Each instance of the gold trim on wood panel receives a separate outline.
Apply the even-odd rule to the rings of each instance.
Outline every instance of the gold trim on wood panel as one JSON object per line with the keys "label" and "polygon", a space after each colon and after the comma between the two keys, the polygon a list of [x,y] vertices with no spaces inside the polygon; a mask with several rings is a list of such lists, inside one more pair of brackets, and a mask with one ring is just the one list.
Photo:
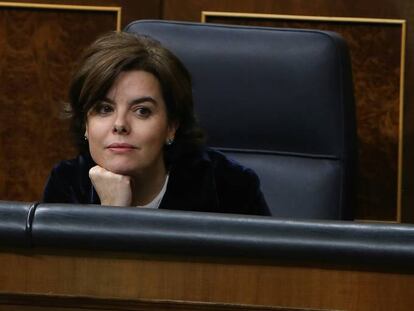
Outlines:
{"label": "gold trim on wood panel", "polygon": [[299,15],[268,14],[254,13],[230,12],[201,11],[201,20],[204,24],[206,21],[206,17],[210,16],[215,17],[241,17],[250,18],[273,19],[298,20],[320,21],[335,22],[349,22],[372,23],[379,23],[398,24],[405,23],[405,20],[397,19],[364,18],[344,17],[311,16]]}
{"label": "gold trim on wood panel", "polygon": [[47,9],[71,10],[90,11],[100,11],[115,12],[117,16],[116,31],[121,31],[121,17],[122,9],[121,7],[105,6],[99,6],[77,5],[51,4],[34,3],[14,2],[0,2],[0,7],[19,8],[24,8]]}
{"label": "gold trim on wood panel", "polygon": [[396,24],[401,25],[401,57],[400,64],[401,68],[400,73],[400,88],[399,97],[400,101],[399,106],[399,128],[398,149],[397,178],[397,198],[396,202],[397,206],[396,216],[396,220],[399,224],[402,219],[401,204],[402,206],[402,181],[403,159],[403,138],[404,96],[404,84],[405,62],[406,30],[406,20],[402,19],[367,18],[343,17],[312,16],[292,15],[270,14],[252,13],[230,12],[201,11],[201,22],[206,23],[207,17],[233,17],[265,19],[291,20],[306,21],[338,22],[359,23],[392,24]]}
{"label": "gold trim on wood panel", "polygon": [[397,222],[401,223],[402,219],[402,183],[403,161],[403,136],[404,104],[404,89],[405,81],[404,83],[405,73],[405,57],[406,35],[406,22],[404,19],[401,24],[402,25],[401,44],[401,53],[400,86],[400,90],[399,123],[399,130],[398,153],[398,177],[397,184],[398,182],[397,195]]}

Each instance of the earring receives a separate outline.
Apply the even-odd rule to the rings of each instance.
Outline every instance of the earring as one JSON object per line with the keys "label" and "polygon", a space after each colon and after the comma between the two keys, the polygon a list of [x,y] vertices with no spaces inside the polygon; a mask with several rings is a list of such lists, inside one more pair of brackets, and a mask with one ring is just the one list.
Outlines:
{"label": "earring", "polygon": [[87,141],[88,139],[87,135],[85,133],[84,138],[84,140]]}
{"label": "earring", "polygon": [[169,146],[171,146],[173,144],[174,140],[173,138],[168,138],[166,141],[166,145]]}

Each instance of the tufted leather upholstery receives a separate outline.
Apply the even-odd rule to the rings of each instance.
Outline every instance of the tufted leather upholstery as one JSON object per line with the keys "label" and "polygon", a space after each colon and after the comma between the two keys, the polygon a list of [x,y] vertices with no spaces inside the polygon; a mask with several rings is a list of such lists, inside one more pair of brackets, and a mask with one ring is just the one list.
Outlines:
{"label": "tufted leather upholstery", "polygon": [[193,77],[195,105],[202,126],[208,134],[208,144],[223,151],[243,164],[254,169],[260,177],[264,194],[274,216],[316,219],[351,219],[354,194],[352,185],[355,169],[355,117],[351,71],[347,48],[343,39],[334,33],[325,31],[269,28],[144,20],[133,22],[125,28],[127,32],[150,35],[175,53],[184,63]]}
{"label": "tufted leather upholstery", "polygon": [[345,221],[328,221],[280,219],[269,217],[220,214],[166,210],[103,207],[95,205],[43,204],[36,205],[27,203],[5,202],[0,201],[0,249],[6,246],[47,247],[57,247],[114,251],[145,252],[160,252],[179,255],[204,255],[208,256],[250,258],[278,262],[286,260],[290,262],[328,264],[341,264],[372,269],[391,269],[414,271],[414,225],[388,224],[368,224]]}

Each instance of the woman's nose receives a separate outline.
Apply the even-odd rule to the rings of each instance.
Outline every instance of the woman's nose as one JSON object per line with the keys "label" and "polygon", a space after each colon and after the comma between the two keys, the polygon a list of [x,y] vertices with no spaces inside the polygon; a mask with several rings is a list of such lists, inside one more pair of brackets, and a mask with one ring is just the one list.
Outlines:
{"label": "woman's nose", "polygon": [[126,115],[120,113],[120,114],[117,115],[113,126],[112,132],[118,134],[128,134],[129,132],[129,128]]}
{"label": "woman's nose", "polygon": [[119,125],[115,124],[113,128],[113,133],[122,134],[127,134],[128,132],[127,128],[123,125]]}

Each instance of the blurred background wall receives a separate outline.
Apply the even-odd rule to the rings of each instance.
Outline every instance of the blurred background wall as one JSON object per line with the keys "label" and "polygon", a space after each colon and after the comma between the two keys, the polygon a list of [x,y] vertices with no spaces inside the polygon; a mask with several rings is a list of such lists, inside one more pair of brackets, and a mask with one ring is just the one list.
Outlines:
{"label": "blurred background wall", "polygon": [[[0,4],[0,199],[7,200],[35,201],[40,199],[44,183],[53,165],[60,160],[75,157],[76,151],[71,144],[67,129],[68,124],[61,116],[62,105],[65,101],[71,71],[81,50],[102,33],[124,27],[132,21],[139,19],[158,19],[280,27],[311,28],[338,31],[349,43],[352,61],[357,109],[359,152],[358,193],[357,218],[363,220],[414,222],[414,148],[411,143],[414,133],[414,93],[411,87],[414,81],[413,50],[414,3],[409,0],[385,0],[381,1],[363,0],[336,1],[324,0],[160,0],[76,1],[62,0],[58,1],[8,1]],[[35,7],[39,3],[53,5],[49,7]],[[68,4],[74,7],[61,7]]]}

